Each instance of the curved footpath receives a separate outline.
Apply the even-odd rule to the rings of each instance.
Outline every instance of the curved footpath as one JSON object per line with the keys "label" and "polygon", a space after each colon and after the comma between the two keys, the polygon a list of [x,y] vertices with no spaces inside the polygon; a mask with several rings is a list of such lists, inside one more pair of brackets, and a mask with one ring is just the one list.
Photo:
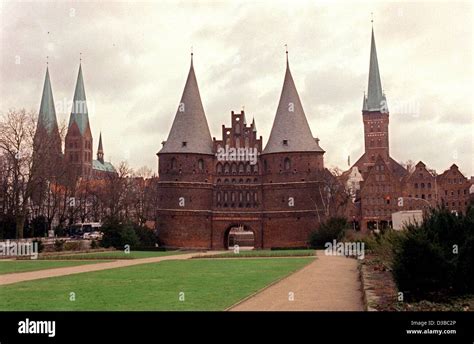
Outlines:
{"label": "curved footpath", "polygon": [[317,251],[317,259],[299,271],[230,308],[229,311],[364,311],[362,296],[361,283],[359,278],[358,263],[356,259],[337,256],[326,256],[323,251]]}

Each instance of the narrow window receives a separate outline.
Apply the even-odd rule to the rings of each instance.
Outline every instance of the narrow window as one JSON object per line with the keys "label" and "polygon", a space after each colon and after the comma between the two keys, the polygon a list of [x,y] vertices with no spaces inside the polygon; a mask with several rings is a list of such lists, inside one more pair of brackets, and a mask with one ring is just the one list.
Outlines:
{"label": "narrow window", "polygon": [[291,169],[291,162],[289,158],[285,158],[284,161],[284,169],[287,171]]}

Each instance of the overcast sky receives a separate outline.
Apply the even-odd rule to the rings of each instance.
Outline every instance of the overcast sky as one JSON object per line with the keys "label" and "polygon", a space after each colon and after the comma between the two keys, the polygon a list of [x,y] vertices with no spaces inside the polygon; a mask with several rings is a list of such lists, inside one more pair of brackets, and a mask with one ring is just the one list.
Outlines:
{"label": "overcast sky", "polygon": [[326,150],[325,165],[347,169],[347,156],[354,162],[363,154],[362,97],[367,87],[372,11],[382,81],[390,112],[390,147],[392,157],[398,161],[421,160],[441,173],[455,162],[466,176],[474,175],[473,54],[473,6],[471,2],[348,2],[239,2],[223,1],[139,3],[117,2],[53,2],[19,3],[1,1],[0,13],[0,112],[15,108],[39,111],[47,55],[59,122],[68,121],[81,52],[90,121],[96,150],[100,130],[102,134],[106,159],[116,163],[126,159],[134,169],[146,165],[156,172],[157,160],[156,153],[167,136],[179,102],[189,68],[191,45],[194,51],[194,64],[202,99],[212,135],[220,138],[222,124],[230,125],[230,110],[240,111],[244,105],[249,122],[254,116],[259,134],[267,141],[280,95],[285,69],[284,43],[288,43],[291,70],[314,136],[320,138],[320,145]]}

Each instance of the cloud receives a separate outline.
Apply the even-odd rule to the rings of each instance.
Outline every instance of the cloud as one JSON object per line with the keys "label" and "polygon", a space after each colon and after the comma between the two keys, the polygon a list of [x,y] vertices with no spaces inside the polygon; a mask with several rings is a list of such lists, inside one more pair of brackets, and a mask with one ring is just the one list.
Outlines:
{"label": "cloud", "polygon": [[[249,122],[253,116],[265,143],[269,136],[282,86],[285,66],[284,44],[288,44],[291,70],[313,133],[321,139],[327,165],[345,168],[348,154],[355,161],[363,152],[362,96],[367,87],[370,35],[370,12],[374,12],[374,25],[382,82],[389,103],[391,152],[396,160],[422,160],[429,166],[442,171],[455,161],[466,175],[474,175],[472,91],[473,87],[472,43],[472,3],[454,2],[417,3],[397,2],[360,3],[264,2],[198,2],[185,1],[178,3],[121,3],[117,2],[91,3],[48,2],[34,3],[2,3],[0,15],[0,112],[13,108],[39,109],[47,55],[56,107],[71,102],[81,53],[87,98],[90,103],[92,131],[95,139],[102,130],[106,157],[115,162],[126,158],[135,169],[146,164],[156,172],[156,153],[168,135],[189,70],[190,50],[193,45],[196,73],[212,136],[221,137],[221,124],[230,125],[230,110],[239,111],[244,105]],[[58,113],[59,120],[68,121],[68,107],[63,105]]]}

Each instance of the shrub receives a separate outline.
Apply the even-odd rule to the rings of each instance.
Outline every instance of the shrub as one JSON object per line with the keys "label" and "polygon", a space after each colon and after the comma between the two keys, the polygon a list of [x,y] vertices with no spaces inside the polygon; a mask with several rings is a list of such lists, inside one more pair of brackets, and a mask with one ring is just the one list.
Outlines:
{"label": "shrub", "polygon": [[90,248],[93,249],[99,248],[99,245],[97,241],[96,240],[92,240],[90,244]]}
{"label": "shrub", "polygon": [[64,250],[69,251],[78,251],[82,249],[82,242],[80,241],[72,241],[70,242],[66,242],[64,245]]}
{"label": "shrub", "polygon": [[32,242],[33,244],[37,243],[38,247],[37,250],[38,248],[38,253],[39,253],[43,252],[44,248],[44,244],[43,244],[42,240],[33,240]]}
{"label": "shrub", "polygon": [[140,247],[147,248],[155,247],[156,242],[157,244],[157,239],[155,234],[154,231],[144,226],[139,225],[134,223],[133,228],[138,238],[139,243]]}
{"label": "shrub", "polygon": [[63,240],[55,240],[54,245],[55,252],[56,251],[62,251],[64,248],[65,241]]}
{"label": "shrub", "polygon": [[112,219],[108,219],[102,224],[101,230],[104,234],[101,243],[102,247],[111,247],[122,248],[121,241],[121,233],[122,225],[119,221]]}
{"label": "shrub", "polygon": [[133,227],[133,225],[129,224],[127,224],[123,226],[123,227],[120,234],[121,240],[121,246],[122,250],[125,245],[129,245],[130,248],[137,248],[138,245],[139,247],[140,242],[138,237]]}
{"label": "shrub", "polygon": [[369,242],[369,249],[379,257],[381,261],[387,268],[391,268],[393,264],[394,258],[394,254],[398,249],[400,245],[406,234],[404,231],[386,230],[380,233],[374,233],[371,240]]}
{"label": "shrub", "polygon": [[138,247],[140,243],[139,238],[136,233],[134,229],[134,225],[130,223],[122,223],[115,219],[109,219],[103,223],[101,230],[104,234],[101,243],[102,247],[113,247],[119,249],[123,249],[125,245],[129,245],[131,249]]}
{"label": "shrub", "polygon": [[338,240],[338,241],[342,239],[346,230],[348,226],[347,220],[343,217],[333,217],[328,219],[325,223],[321,224],[319,228],[311,233],[309,239],[309,243],[311,248],[324,248],[325,243],[330,242],[334,240]]}
{"label": "shrub", "polygon": [[341,241],[348,242],[363,242],[366,250],[373,250],[378,244],[376,241],[376,236],[371,232],[366,232],[368,233],[357,231],[355,231],[351,229],[346,231],[345,230],[344,236]]}
{"label": "shrub", "polygon": [[459,259],[456,272],[455,288],[461,292],[465,293],[474,292],[474,236],[470,236],[463,245],[459,248]]}
{"label": "shrub", "polygon": [[441,292],[448,292],[465,293],[474,292],[473,276],[474,252],[474,210],[470,209],[465,216],[452,214],[449,210],[442,208],[432,211],[424,220],[422,224],[408,226],[405,235],[401,236],[396,245],[392,245],[394,257],[393,265],[394,277],[400,290],[412,296],[416,299],[425,298],[429,299]]}
{"label": "shrub", "polygon": [[431,241],[426,233],[422,230],[414,230],[409,232],[396,252],[393,263],[394,277],[398,285],[400,290],[407,292],[416,298],[421,297],[426,297],[430,294],[436,291],[441,291],[449,288],[452,277],[453,264],[445,257],[441,246]]}

